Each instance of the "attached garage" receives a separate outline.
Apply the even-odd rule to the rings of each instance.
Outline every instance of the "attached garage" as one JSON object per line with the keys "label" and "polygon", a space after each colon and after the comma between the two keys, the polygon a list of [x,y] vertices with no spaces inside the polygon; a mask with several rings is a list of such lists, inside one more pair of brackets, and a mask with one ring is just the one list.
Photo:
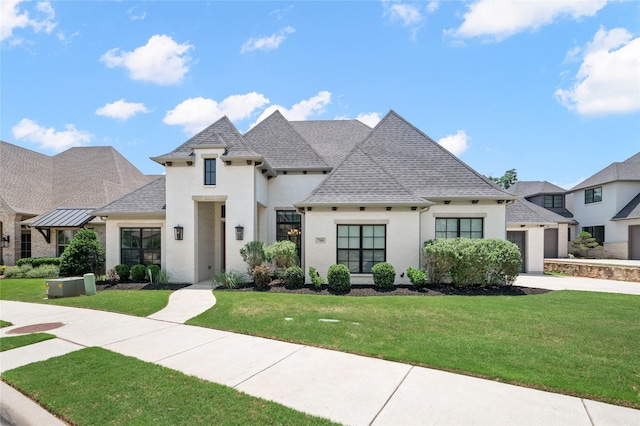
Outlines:
{"label": "attached garage", "polygon": [[628,240],[629,254],[628,258],[635,260],[640,260],[640,225],[632,225],[634,226],[629,226],[628,230],[629,234]]}

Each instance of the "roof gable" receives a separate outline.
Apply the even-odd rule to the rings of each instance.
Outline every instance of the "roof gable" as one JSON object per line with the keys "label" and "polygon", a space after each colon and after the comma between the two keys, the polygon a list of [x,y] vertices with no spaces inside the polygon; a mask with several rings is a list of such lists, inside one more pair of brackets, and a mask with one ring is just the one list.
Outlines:
{"label": "roof gable", "polygon": [[514,194],[526,197],[530,197],[542,194],[564,194],[568,191],[560,187],[547,181],[516,181],[508,190]]}
{"label": "roof gable", "polygon": [[296,169],[300,170],[309,169],[322,169],[327,170],[331,168],[314,148],[301,136],[291,124],[279,111],[276,111],[247,132],[244,136],[250,147],[264,158],[270,166],[276,169]]}
{"label": "roof gable", "polygon": [[576,223],[572,218],[567,218],[541,207],[524,199],[520,199],[507,205],[506,210],[506,219],[508,223]]}
{"label": "roof gable", "polygon": [[639,152],[623,162],[615,162],[606,167],[582,182],[573,187],[570,191],[574,191],[613,182],[618,181],[640,181],[640,152]]}
{"label": "roof gable", "polygon": [[91,214],[99,216],[105,216],[116,213],[151,213],[164,212],[166,205],[166,176],[161,176],[148,184],[98,209]]}

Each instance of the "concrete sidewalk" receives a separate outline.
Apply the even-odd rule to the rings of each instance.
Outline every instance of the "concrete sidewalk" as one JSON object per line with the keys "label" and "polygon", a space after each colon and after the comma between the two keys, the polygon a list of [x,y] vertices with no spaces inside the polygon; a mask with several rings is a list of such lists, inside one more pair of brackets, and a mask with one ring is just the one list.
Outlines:
{"label": "concrete sidewalk", "polygon": [[[59,306],[0,301],[0,317],[15,326],[0,329],[0,336],[17,327],[41,323],[62,322],[64,326],[48,331],[60,338],[0,353],[0,371],[73,351],[88,346],[97,346],[171,368],[303,411],[348,425],[396,425],[403,424],[472,425],[640,425],[640,411],[622,407],[424,368],[296,344],[180,324],[163,320]],[[1,406],[7,404],[3,389]],[[34,424],[47,424],[34,420]]]}
{"label": "concrete sidewalk", "polygon": [[580,277],[565,276],[536,274],[520,274],[514,284],[516,286],[542,288],[552,290],[571,290],[601,292],[640,295],[640,283]]}

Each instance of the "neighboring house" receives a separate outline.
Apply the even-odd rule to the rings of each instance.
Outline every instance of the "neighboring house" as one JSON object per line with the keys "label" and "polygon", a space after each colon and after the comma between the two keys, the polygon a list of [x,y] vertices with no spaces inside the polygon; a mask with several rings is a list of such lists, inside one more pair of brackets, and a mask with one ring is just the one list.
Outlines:
{"label": "neighboring house", "polygon": [[0,262],[11,266],[22,257],[55,257],[62,253],[78,229],[86,227],[95,229],[104,244],[104,222],[89,213],[98,207],[106,204],[157,178],[143,174],[111,147],[82,147],[72,148],[54,156],[48,156],[4,142],[0,141],[0,233],[7,247],[1,248]]}
{"label": "neighboring house", "polygon": [[574,187],[569,192],[573,199],[573,211],[574,217],[579,224],[579,230],[589,232],[598,242],[604,246],[604,256],[622,259],[640,259],[640,152],[621,163],[616,161]]}
{"label": "neighboring house", "polygon": [[[570,210],[571,205],[567,203],[566,190],[547,181],[518,181],[508,189],[516,195],[524,196],[525,201],[547,210],[528,206],[528,213],[521,210],[517,216],[530,219],[532,223],[545,222],[545,224],[540,223],[544,229],[543,247],[542,254],[543,258],[562,258],[567,257],[570,250],[570,241],[576,236],[575,227],[576,223]],[[537,220],[530,215],[532,211],[539,212]],[[512,224],[521,226],[522,222]],[[513,230],[514,226],[507,226]]]}
{"label": "neighboring house", "polygon": [[401,274],[409,267],[422,265],[421,250],[424,242],[436,238],[506,238],[506,204],[520,198],[506,191],[472,169],[397,114],[391,110],[373,129],[356,120],[290,121],[277,111],[242,135],[225,116],[169,153],[151,158],[166,167],[167,176],[91,213],[106,220],[107,268],[122,263],[160,263],[174,281],[195,282],[209,279],[216,273],[226,270],[247,271],[239,251],[249,241],[260,240],[268,244],[287,238],[299,244],[303,269],[313,265],[325,277],[330,264],[343,263],[350,268],[353,284],[372,283],[371,266],[385,260],[394,266],[398,274],[396,283],[409,283],[408,278]]}

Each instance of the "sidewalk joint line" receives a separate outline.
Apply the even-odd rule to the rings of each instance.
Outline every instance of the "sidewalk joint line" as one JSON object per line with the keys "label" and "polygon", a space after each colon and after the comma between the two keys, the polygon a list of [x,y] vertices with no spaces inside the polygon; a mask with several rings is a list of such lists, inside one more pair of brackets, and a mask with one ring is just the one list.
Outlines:
{"label": "sidewalk joint line", "polygon": [[587,415],[592,426],[595,426],[595,422],[594,422],[592,417],[585,403],[585,400],[582,398],[580,398],[580,400],[584,408]]}
{"label": "sidewalk joint line", "polygon": [[370,425],[372,425],[376,420],[382,412],[385,409],[389,402],[397,392],[400,387],[404,382],[410,373],[415,367],[414,366],[410,366],[409,370],[407,372],[402,378],[401,380],[390,395],[383,404],[369,424]]}
{"label": "sidewalk joint line", "polygon": [[303,349],[309,347],[307,346],[301,346],[300,348],[281,358],[275,362],[270,365],[267,366],[261,370],[255,373],[249,377],[236,384],[232,386],[234,389],[261,373],[262,373],[278,364],[284,360],[290,357]]}

